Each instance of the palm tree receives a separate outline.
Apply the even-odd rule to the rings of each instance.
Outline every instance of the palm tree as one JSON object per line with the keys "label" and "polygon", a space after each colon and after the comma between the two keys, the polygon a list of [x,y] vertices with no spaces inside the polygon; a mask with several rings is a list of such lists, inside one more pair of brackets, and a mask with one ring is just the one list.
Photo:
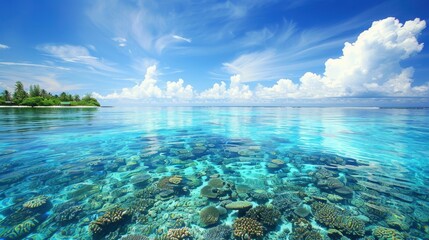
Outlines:
{"label": "palm tree", "polygon": [[15,85],[15,91],[13,95],[13,99],[15,103],[20,104],[21,104],[24,99],[27,98],[28,95],[24,89],[22,82],[18,81],[17,81]]}
{"label": "palm tree", "polygon": [[4,90],[3,94],[5,102],[6,101],[12,101],[12,97],[9,91],[8,90]]}

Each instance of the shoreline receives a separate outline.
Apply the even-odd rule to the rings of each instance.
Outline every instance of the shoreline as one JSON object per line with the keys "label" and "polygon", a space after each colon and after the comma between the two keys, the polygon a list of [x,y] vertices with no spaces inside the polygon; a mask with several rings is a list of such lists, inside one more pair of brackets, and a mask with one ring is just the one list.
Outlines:
{"label": "shoreline", "polygon": [[2,105],[0,108],[98,108],[98,106],[26,106],[14,105],[10,106]]}

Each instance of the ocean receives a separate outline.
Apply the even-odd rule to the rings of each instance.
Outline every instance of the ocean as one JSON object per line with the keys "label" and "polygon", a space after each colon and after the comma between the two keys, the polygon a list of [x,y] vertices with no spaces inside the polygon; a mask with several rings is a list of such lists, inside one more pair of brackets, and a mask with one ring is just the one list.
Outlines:
{"label": "ocean", "polygon": [[110,108],[39,108],[0,108],[0,239],[255,239],[429,239],[429,108],[337,108],[245,107],[114,107]]}

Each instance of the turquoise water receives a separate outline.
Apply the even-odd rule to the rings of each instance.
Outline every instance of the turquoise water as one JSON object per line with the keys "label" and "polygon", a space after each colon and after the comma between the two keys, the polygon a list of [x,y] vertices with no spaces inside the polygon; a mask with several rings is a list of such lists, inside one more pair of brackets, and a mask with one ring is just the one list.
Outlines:
{"label": "turquoise water", "polygon": [[[88,109],[0,109],[0,239],[148,239],[231,239],[340,239],[419,239],[429,239],[429,109],[324,108],[238,107],[190,107],[186,108],[110,108]],[[238,211],[234,204],[239,200],[243,209]]]}

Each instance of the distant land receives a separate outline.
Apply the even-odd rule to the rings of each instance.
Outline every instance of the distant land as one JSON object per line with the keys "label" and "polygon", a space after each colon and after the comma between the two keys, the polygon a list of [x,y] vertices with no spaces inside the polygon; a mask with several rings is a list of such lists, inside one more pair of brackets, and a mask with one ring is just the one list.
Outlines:
{"label": "distant land", "polygon": [[99,107],[100,103],[95,98],[90,95],[92,94],[87,94],[81,98],[78,94],[73,95],[63,92],[59,95],[53,95],[49,92],[42,88],[38,85],[30,85],[29,92],[27,93],[24,88],[24,85],[18,80],[15,84],[15,89],[13,93],[12,93],[7,90],[3,91],[0,96],[0,107],[66,107]]}

